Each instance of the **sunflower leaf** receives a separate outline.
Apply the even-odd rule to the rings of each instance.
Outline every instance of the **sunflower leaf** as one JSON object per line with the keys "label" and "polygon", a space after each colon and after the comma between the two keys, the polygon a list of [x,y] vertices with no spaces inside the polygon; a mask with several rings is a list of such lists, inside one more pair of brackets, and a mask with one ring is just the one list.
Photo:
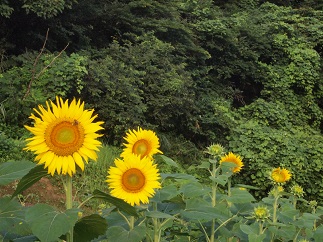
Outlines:
{"label": "sunflower leaf", "polygon": [[160,157],[165,161],[165,163],[171,166],[173,166],[177,168],[179,168],[179,166],[175,161],[168,157],[164,155],[157,155]]}
{"label": "sunflower leaf", "polygon": [[6,185],[18,179],[19,179],[29,172],[34,166],[35,168],[35,163],[28,161],[23,160],[21,161],[17,161],[7,162],[0,165],[0,185]]}
{"label": "sunflower leaf", "polygon": [[119,209],[122,211],[123,211],[130,215],[134,216],[138,216],[138,215],[135,208],[127,203],[121,199],[114,197],[101,191],[96,189],[93,193],[93,198],[103,199],[104,200],[114,205]]}
{"label": "sunflower leaf", "polygon": [[40,241],[44,242],[57,241],[61,235],[66,234],[75,224],[78,218],[78,209],[71,209],[67,210],[63,213],[57,211],[52,207],[46,204],[36,204],[28,209],[26,212],[26,218],[27,222],[30,226],[33,234],[38,237]]}
{"label": "sunflower leaf", "polygon": [[141,225],[134,227],[132,230],[128,231],[124,228],[120,226],[111,226],[107,231],[107,237],[109,241],[119,241],[136,242],[140,242],[145,237],[146,233],[146,228],[144,225]]}
{"label": "sunflower leaf", "polygon": [[91,241],[101,235],[105,234],[108,225],[106,219],[97,214],[93,214],[88,216],[84,217],[77,222],[74,227],[74,240],[80,242],[84,242]]}
{"label": "sunflower leaf", "polygon": [[7,239],[7,237],[8,237],[14,234],[19,235],[23,235],[30,234],[31,232],[29,227],[25,220],[25,208],[21,206],[21,204],[17,201],[16,200],[12,200],[8,197],[3,197],[5,198],[0,198],[0,235]]}
{"label": "sunflower leaf", "polygon": [[42,178],[48,175],[47,170],[45,170],[43,165],[38,165],[29,171],[19,182],[15,191],[12,195],[12,198],[21,193],[30,187]]}

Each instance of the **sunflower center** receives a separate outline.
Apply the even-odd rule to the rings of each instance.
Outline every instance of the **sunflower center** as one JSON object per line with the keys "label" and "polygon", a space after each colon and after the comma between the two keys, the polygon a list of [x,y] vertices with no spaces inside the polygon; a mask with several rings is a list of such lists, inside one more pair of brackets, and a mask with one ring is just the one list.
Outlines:
{"label": "sunflower center", "polygon": [[67,156],[72,155],[76,151],[83,145],[84,139],[84,130],[83,126],[78,123],[78,122],[66,120],[57,120],[57,122],[53,122],[45,131],[45,141],[48,146],[56,155],[61,156]]}
{"label": "sunflower center", "polygon": [[151,148],[149,144],[146,140],[142,139],[143,140],[138,140],[133,146],[132,152],[137,155],[140,155],[141,157],[142,158],[147,155],[149,154]]}
{"label": "sunflower center", "polygon": [[141,191],[145,184],[145,177],[143,173],[138,169],[134,168],[132,168],[124,172],[124,173],[122,177],[122,184],[125,190],[129,192],[134,193]]}

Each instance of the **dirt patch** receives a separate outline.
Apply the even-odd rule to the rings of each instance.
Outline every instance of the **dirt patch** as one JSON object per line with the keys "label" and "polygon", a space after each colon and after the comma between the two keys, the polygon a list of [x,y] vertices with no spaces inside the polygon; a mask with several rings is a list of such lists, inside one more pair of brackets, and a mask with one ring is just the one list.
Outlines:
{"label": "dirt patch", "polygon": [[[44,203],[53,206],[62,211],[65,210],[65,192],[63,187],[61,183],[53,178],[44,177],[39,181],[19,195],[17,197],[23,206],[30,206],[39,203]],[[14,192],[18,182],[14,182],[8,185],[0,187],[0,197],[7,196],[11,196]]]}

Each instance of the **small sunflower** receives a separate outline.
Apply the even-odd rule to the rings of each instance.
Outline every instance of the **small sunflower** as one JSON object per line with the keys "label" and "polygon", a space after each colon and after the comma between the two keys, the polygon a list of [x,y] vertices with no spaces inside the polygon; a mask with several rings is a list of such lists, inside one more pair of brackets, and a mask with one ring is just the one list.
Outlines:
{"label": "small sunflower", "polygon": [[268,206],[263,206],[259,205],[259,206],[254,208],[253,217],[256,218],[257,221],[261,220],[262,221],[263,221],[269,218],[270,217],[270,213],[267,207]]}
{"label": "small sunflower", "polygon": [[115,159],[115,167],[110,167],[108,171],[107,182],[111,190],[111,195],[118,198],[122,199],[131,205],[140,205],[140,203],[146,204],[149,203],[149,198],[156,194],[154,189],[162,187],[159,181],[160,175],[156,164],[153,164],[153,161],[146,157],[140,159],[140,156],[132,154],[125,157],[124,156],[124,160],[118,159],[120,158]]}
{"label": "small sunflower", "polygon": [[211,144],[211,145],[207,147],[206,153],[207,153],[213,156],[219,156],[223,155],[224,151],[224,147],[222,145],[218,144]]}
{"label": "small sunflower", "polygon": [[138,130],[129,130],[125,137],[124,138],[128,143],[123,145],[127,146],[125,147],[121,155],[121,157],[125,157],[128,155],[132,154],[139,155],[141,159],[142,158],[147,157],[151,159],[154,154],[159,153],[163,154],[162,153],[159,149],[160,146],[158,137],[157,136],[154,131],[148,130],[144,130],[138,127]]}
{"label": "small sunflower", "polygon": [[296,184],[292,186],[291,189],[291,193],[295,196],[299,197],[299,198],[304,196],[304,192],[305,194],[304,190],[300,185]]}
{"label": "small sunflower", "polygon": [[281,169],[279,166],[278,168],[274,168],[271,173],[271,177],[274,182],[279,183],[284,183],[290,180],[291,179],[291,175],[290,171],[284,168]]}
{"label": "small sunflower", "polygon": [[235,173],[241,172],[240,171],[244,165],[240,156],[236,155],[231,152],[228,153],[230,154],[226,154],[228,155],[222,157],[220,161],[220,164],[224,162],[231,162],[235,164],[236,166],[232,168],[232,172]]}
{"label": "small sunflower", "polygon": [[25,126],[34,136],[27,139],[25,150],[30,150],[36,154],[35,160],[40,164],[44,164],[51,176],[56,172],[64,175],[69,174],[71,177],[76,171],[76,164],[83,172],[84,168],[84,159],[87,163],[89,158],[95,160],[97,159],[97,152],[102,143],[96,139],[102,135],[95,133],[103,128],[100,126],[104,122],[92,122],[98,116],[93,114],[94,110],[84,110],[84,102],[73,100],[69,105],[67,100],[64,102],[62,98],[56,97],[56,104],[51,101],[46,103],[47,109],[39,104],[38,109],[34,109],[38,117],[32,113],[30,118],[34,120],[34,127]]}

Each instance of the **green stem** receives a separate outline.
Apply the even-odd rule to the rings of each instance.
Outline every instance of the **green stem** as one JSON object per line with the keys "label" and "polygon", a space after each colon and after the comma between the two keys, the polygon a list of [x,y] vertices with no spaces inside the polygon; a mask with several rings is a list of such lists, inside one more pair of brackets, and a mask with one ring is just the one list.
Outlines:
{"label": "green stem", "polygon": [[259,221],[259,235],[263,234],[264,230],[263,232],[263,221]]}
{"label": "green stem", "polygon": [[[274,200],[273,207],[273,216],[272,221],[274,224],[277,223],[277,213],[278,203],[279,195],[276,195]],[[273,232],[271,235],[271,241],[274,241],[275,234]]]}
{"label": "green stem", "polygon": [[[158,218],[152,218],[153,222],[154,230],[154,242],[159,242],[160,240],[160,235],[159,222]],[[157,203],[155,202],[153,202],[153,205],[152,203],[154,211],[157,211]]]}
{"label": "green stem", "polygon": [[[212,203],[212,207],[215,207],[216,205],[216,200],[217,184],[213,179],[212,181],[212,197],[211,199]],[[211,230],[210,238],[209,240],[210,242],[214,242],[215,236],[215,219],[212,219]],[[211,174],[214,179],[216,176],[216,165],[217,164],[213,163],[212,170],[212,174]]]}
{"label": "green stem", "polygon": [[276,196],[274,201],[273,208],[273,223],[276,223],[277,221],[277,214],[278,202],[279,196],[280,195]]}
{"label": "green stem", "polygon": [[228,182],[228,197],[232,196],[231,195],[231,177],[229,177]]}
{"label": "green stem", "polygon": [[[66,197],[66,208],[67,210],[72,208],[73,206],[72,188],[72,177],[68,175],[66,177],[65,189]],[[73,226],[67,234],[66,241],[69,242],[73,242]]]}
{"label": "green stem", "polygon": [[134,224],[135,220],[134,216],[132,216],[130,217],[129,226],[130,230],[133,230],[134,228]]}

